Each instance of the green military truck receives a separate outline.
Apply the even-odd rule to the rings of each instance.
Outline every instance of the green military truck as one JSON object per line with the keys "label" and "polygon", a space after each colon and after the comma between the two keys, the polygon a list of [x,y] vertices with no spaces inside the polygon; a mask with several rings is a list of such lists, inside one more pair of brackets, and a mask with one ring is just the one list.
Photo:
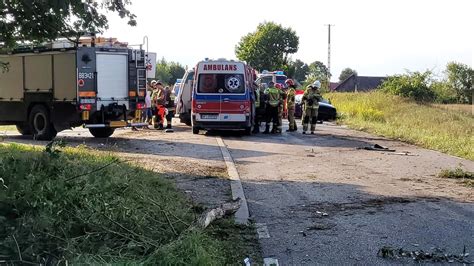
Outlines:
{"label": "green military truck", "polygon": [[133,49],[126,47],[82,47],[60,48],[33,47],[13,50],[7,53],[0,53],[0,61],[6,63],[9,68],[5,71],[0,71],[0,125],[16,125],[19,132],[24,135],[33,135],[36,140],[51,140],[56,136],[57,132],[74,127],[81,126],[88,128],[91,134],[96,137],[110,137],[116,128],[130,126],[140,126],[145,124],[129,122],[139,120],[144,104],[146,92],[146,52],[142,49]]}

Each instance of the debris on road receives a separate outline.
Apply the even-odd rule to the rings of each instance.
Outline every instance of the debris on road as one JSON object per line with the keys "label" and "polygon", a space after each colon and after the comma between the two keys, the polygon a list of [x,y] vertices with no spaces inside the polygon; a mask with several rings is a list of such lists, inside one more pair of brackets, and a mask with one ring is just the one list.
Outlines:
{"label": "debris on road", "polygon": [[334,226],[335,228],[335,224],[323,223],[315,223],[315,224],[307,228],[307,230],[328,230],[333,228]]}
{"label": "debris on road", "polygon": [[235,201],[221,204],[218,208],[211,209],[203,213],[199,218],[197,222],[197,223],[201,228],[205,228],[209,226],[209,224],[213,222],[214,220],[222,218],[226,215],[232,214],[236,212],[240,207],[242,199],[238,198]]}
{"label": "debris on road", "polygon": [[324,216],[328,216],[328,213],[324,212],[316,211],[316,213],[321,215]]}
{"label": "debris on road", "polygon": [[394,149],[390,149],[386,147],[382,146],[378,144],[375,144],[371,146],[360,147],[356,149],[361,149],[375,151],[380,151],[393,152],[397,151]]}
{"label": "debris on road", "polygon": [[474,262],[467,259],[470,253],[466,253],[466,248],[465,245],[463,251],[460,255],[448,254],[445,250],[438,248],[431,248],[432,252],[426,252],[422,250],[409,251],[402,248],[395,248],[388,246],[384,246],[378,251],[377,255],[380,257],[390,259],[411,258],[417,262],[446,262],[451,263],[455,262],[469,264]]}
{"label": "debris on road", "polygon": [[411,152],[406,151],[404,152],[400,152],[386,153],[389,155],[395,155],[410,156],[418,156],[420,155],[409,153]]}

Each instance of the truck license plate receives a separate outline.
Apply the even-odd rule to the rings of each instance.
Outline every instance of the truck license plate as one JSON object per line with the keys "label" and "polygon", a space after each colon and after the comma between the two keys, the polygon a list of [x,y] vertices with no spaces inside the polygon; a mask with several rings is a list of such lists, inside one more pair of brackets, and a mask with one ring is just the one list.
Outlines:
{"label": "truck license plate", "polygon": [[201,117],[203,119],[217,119],[217,114],[202,114]]}

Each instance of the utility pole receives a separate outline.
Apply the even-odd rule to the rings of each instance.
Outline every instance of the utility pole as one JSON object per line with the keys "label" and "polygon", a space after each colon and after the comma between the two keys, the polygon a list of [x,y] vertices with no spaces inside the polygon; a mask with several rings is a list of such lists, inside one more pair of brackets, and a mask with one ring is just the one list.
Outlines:
{"label": "utility pole", "polygon": [[331,64],[330,66],[331,58],[331,26],[336,26],[333,24],[327,24],[324,26],[328,26],[328,61],[327,63],[328,71],[327,75],[328,74],[327,78],[328,80],[328,90],[329,88],[331,73]]}

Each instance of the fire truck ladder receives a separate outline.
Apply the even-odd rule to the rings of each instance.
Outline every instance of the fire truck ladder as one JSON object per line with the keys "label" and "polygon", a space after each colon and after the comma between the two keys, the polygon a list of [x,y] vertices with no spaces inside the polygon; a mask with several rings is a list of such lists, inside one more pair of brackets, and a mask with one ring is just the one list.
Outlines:
{"label": "fire truck ladder", "polygon": [[146,74],[146,66],[145,55],[142,49],[138,49],[140,50],[134,50],[135,64],[136,69],[137,73],[136,78],[137,78],[136,82],[137,86],[137,95],[139,95],[140,90],[145,90],[146,88],[147,83]]}

